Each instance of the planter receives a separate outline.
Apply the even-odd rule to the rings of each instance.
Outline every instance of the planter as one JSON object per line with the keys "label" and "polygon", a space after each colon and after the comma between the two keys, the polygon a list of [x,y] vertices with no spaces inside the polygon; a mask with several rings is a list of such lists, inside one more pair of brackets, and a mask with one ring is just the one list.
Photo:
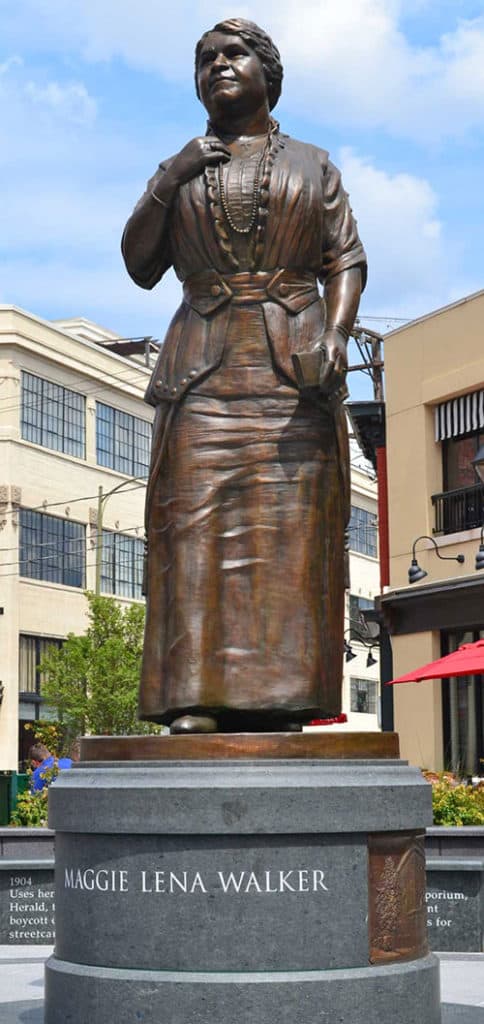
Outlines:
{"label": "planter", "polygon": [[52,945],[55,937],[54,928],[54,850],[55,832],[46,828],[11,828],[0,828],[0,944],[23,945]]}
{"label": "planter", "polygon": [[426,843],[428,936],[430,947],[435,951],[470,952],[482,952],[484,948],[484,826],[445,827],[435,826],[427,830]]}
{"label": "planter", "polygon": [[[427,829],[426,844],[427,878],[427,914],[429,945],[435,951],[483,952],[484,912],[484,827],[466,826],[457,828],[435,826]],[[11,828],[0,828],[0,944],[45,944],[54,942],[52,919],[54,907],[54,832],[46,828]],[[44,923],[34,923],[43,917]],[[28,906],[31,910],[18,910]]]}

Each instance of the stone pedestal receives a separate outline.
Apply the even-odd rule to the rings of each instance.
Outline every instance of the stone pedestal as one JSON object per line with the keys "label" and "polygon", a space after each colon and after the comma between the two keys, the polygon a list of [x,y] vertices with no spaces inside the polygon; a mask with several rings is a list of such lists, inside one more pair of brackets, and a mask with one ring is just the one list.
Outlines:
{"label": "stone pedestal", "polygon": [[[354,757],[348,757],[351,741],[319,736],[257,737],[216,737],[161,737],[154,741],[114,741],[118,760],[94,760],[114,753],[108,741],[90,740],[83,752],[93,758],[60,775],[50,791],[50,825],[56,829],[56,951],[47,966],[45,1024],[160,1024],[230,1024],[235,1018],[242,1024],[375,1024],[390,1020],[403,1024],[440,1024],[438,965],[427,949],[423,831],[431,819],[430,789],[418,772],[393,756],[387,740],[382,740],[383,757],[365,757],[361,741],[353,743]],[[367,739],[374,756],[378,741]],[[144,758],[125,763],[137,753]]]}

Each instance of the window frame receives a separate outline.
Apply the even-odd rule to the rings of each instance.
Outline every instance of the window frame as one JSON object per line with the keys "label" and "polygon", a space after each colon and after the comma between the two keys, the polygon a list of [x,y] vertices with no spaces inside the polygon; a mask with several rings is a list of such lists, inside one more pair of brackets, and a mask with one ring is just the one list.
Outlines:
{"label": "window frame", "polygon": [[20,430],[22,439],[53,451],[57,451],[85,461],[86,457],[86,398],[84,394],[32,373],[28,370],[21,369],[21,401]]}
{"label": "window frame", "polygon": [[443,491],[444,493],[463,490],[472,487],[480,486],[481,481],[475,467],[472,466],[472,460],[468,459],[467,464],[469,476],[468,480],[461,480],[456,483],[450,483],[451,470],[458,467],[450,467],[450,454],[457,449],[458,446],[473,442],[473,454],[476,455],[481,445],[484,445],[484,431],[481,427],[480,429],[470,431],[455,437],[443,439],[440,443],[442,451],[442,473]]}
{"label": "window frame", "polygon": [[[40,671],[40,664],[47,653],[49,647],[61,648],[66,641],[61,638],[49,636],[24,633],[19,632],[19,666],[18,671],[19,693],[19,700],[23,702],[33,702],[37,700],[42,701],[41,692],[42,679]],[[32,674],[35,682],[34,689],[26,689],[22,687],[22,661],[24,656],[22,650],[22,641],[32,641],[32,650],[29,655],[33,661],[33,670]]]}
{"label": "window frame", "polygon": [[[352,503],[350,518],[348,525],[348,539],[350,552],[362,555],[378,560],[378,535],[376,517],[376,511],[370,511],[364,507]],[[374,543],[370,542],[371,537]]]}
{"label": "window frame", "polygon": [[[348,613],[350,636],[350,640],[364,640],[365,643],[368,633],[367,624],[361,613],[367,610],[375,610],[375,599],[360,595],[356,595],[350,592],[348,595]],[[357,610],[357,615],[351,613]]]}
{"label": "window frame", "polygon": [[[143,596],[142,591],[144,543],[139,537],[133,537],[120,532],[103,529],[102,534],[101,567],[101,593],[134,600],[141,600]],[[129,562],[129,572],[125,573]]]}
{"label": "window frame", "polygon": [[98,465],[112,469],[125,475],[146,479],[149,471],[151,438],[151,422],[103,402],[96,401],[96,461]]}
{"label": "window frame", "polygon": [[[367,677],[354,676],[350,676],[350,709],[351,713],[360,714],[365,714],[378,715],[378,681]],[[353,699],[355,695],[358,699],[358,692],[355,693],[355,687],[360,684],[365,684],[368,688],[367,696],[369,704],[369,710],[363,710],[353,706]],[[374,704],[374,709],[371,708]]]}
{"label": "window frame", "polygon": [[[55,516],[38,510],[21,507],[19,511],[19,576],[25,579],[33,579],[84,590],[86,578],[86,525],[69,519]],[[24,572],[24,567],[35,566],[37,571]],[[50,566],[45,564],[50,557],[53,551],[54,560]],[[75,545],[71,551],[67,550],[68,545]],[[61,557],[56,565],[55,559]],[[30,558],[28,552],[33,552]]]}

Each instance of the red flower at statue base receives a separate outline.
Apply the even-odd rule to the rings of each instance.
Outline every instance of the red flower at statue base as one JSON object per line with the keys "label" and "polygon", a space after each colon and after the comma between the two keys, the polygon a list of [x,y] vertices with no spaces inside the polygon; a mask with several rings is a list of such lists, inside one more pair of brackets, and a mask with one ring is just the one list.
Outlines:
{"label": "red flower at statue base", "polygon": [[328,718],[315,719],[311,720],[308,724],[310,726],[323,726],[337,724],[342,724],[348,721],[346,713],[342,713],[337,716],[332,717]]}

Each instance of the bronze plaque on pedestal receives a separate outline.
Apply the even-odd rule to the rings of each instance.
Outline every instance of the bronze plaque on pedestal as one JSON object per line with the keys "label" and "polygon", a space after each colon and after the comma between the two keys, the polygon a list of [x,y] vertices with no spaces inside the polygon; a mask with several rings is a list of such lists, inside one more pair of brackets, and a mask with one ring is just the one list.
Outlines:
{"label": "bronze plaque on pedestal", "polygon": [[369,921],[370,963],[376,963],[415,959],[426,955],[428,951],[427,934],[427,920],[425,898],[425,858],[423,833],[382,833],[368,836],[369,872]]}

